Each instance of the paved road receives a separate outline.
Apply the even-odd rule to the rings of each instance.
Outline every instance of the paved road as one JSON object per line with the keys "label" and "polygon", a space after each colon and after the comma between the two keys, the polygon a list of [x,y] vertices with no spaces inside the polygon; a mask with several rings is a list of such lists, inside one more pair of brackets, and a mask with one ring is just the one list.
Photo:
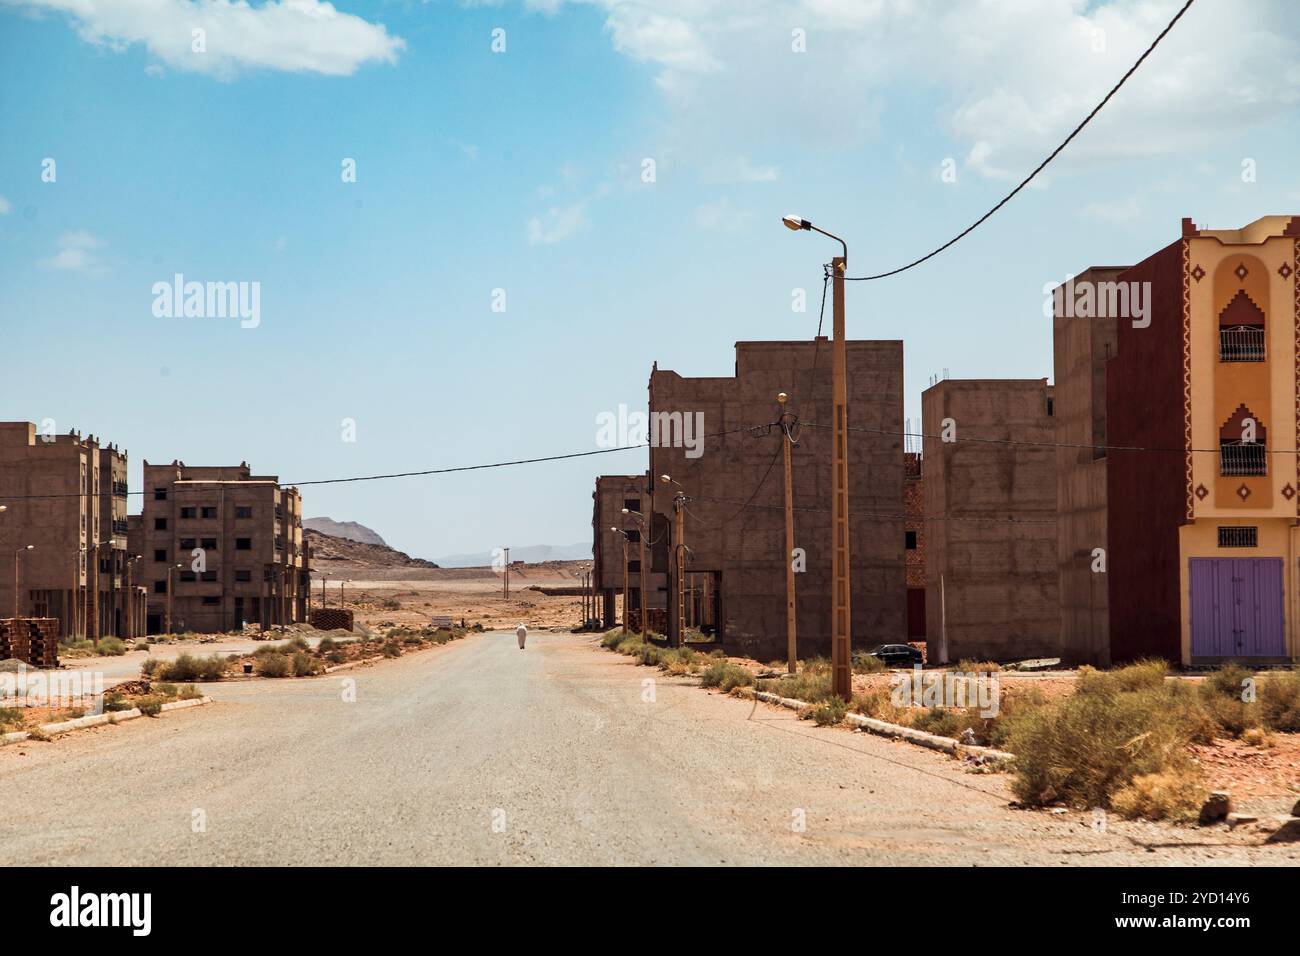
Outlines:
{"label": "paved road", "polygon": [[[1300,848],[1218,846],[1226,837],[1201,831],[1118,823],[1097,834],[1084,817],[1011,810],[1003,779],[966,773],[948,757],[858,733],[815,727],[786,711],[701,691],[571,635],[533,634],[521,653],[511,633],[491,633],[325,679],[217,684],[213,705],[0,751],[0,863],[9,864],[618,864],[894,863],[899,864],[1156,864],[1214,862],[1296,865]],[[343,699],[348,676],[355,680],[356,702]],[[654,701],[645,701],[645,680],[654,680]],[[206,828],[193,832],[198,810]]]}

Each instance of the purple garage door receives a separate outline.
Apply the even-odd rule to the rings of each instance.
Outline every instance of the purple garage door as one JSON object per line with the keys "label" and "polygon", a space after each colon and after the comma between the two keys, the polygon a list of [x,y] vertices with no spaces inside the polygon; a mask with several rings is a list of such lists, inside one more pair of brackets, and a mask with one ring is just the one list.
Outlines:
{"label": "purple garage door", "polygon": [[1192,657],[1284,657],[1283,559],[1279,558],[1192,558],[1190,562],[1190,592]]}

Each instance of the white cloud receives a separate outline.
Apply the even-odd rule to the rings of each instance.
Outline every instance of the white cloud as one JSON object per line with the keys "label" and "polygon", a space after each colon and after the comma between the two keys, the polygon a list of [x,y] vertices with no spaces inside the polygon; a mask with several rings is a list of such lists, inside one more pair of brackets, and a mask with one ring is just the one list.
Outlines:
{"label": "white cloud", "polygon": [[708,181],[720,183],[747,183],[774,182],[779,179],[779,171],[777,167],[768,165],[760,166],[755,164],[745,155],[736,158],[715,163],[706,170],[705,177]]}
{"label": "white cloud", "polygon": [[[202,3],[174,0],[4,0],[30,10],[49,10],[67,14],[84,40],[119,50],[139,42],[155,57],[173,68],[229,78],[242,67],[348,76],[360,66],[372,62],[393,63],[405,45],[402,39],[389,35],[384,26],[338,10],[324,0],[271,0],[255,7],[242,0],[206,0]],[[194,30],[204,30],[204,52],[193,51]]]}
{"label": "white cloud", "polygon": [[533,216],[528,223],[528,240],[531,245],[547,245],[554,244],[570,237],[588,226],[584,203],[579,202],[568,206],[550,208],[543,216]]}
{"label": "white cloud", "polygon": [[1112,201],[1091,201],[1083,207],[1081,214],[1084,218],[1093,220],[1118,224],[1134,221],[1138,219],[1142,212],[1142,204],[1136,196]]}
{"label": "white cloud", "polygon": [[40,260],[39,265],[46,268],[90,274],[101,274],[107,271],[97,252],[105,244],[84,230],[79,230],[61,235],[57,241],[57,252],[52,257]]}
{"label": "white cloud", "polygon": [[8,199],[0,195],[0,215],[6,215],[10,213],[12,209],[12,205]]}
{"label": "white cloud", "polygon": [[[654,66],[668,107],[672,146],[682,154],[708,156],[761,152],[794,142],[808,149],[843,149],[877,136],[886,104],[895,106],[889,122],[902,122],[901,109],[934,101],[940,122],[972,169],[989,178],[1018,179],[1034,167],[1100,100],[1167,23],[1184,0],[1009,0],[959,3],[943,0],[711,0],[568,0],[603,9],[615,50]],[[1300,35],[1294,28],[1294,4],[1284,0],[1256,0],[1245,13],[1238,3],[1196,3],[1116,97],[1057,161],[1058,166],[1090,164],[1130,156],[1175,153],[1293,114],[1300,99]],[[792,30],[806,33],[806,52],[792,51]]]}
{"label": "white cloud", "polygon": [[723,232],[735,232],[749,228],[753,223],[753,216],[749,211],[739,208],[728,199],[724,198],[700,206],[695,212],[695,223],[700,229]]}

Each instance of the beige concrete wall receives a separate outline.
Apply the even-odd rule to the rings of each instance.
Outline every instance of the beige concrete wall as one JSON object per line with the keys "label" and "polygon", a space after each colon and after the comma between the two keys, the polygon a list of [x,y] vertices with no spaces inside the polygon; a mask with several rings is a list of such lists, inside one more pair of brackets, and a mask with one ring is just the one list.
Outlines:
{"label": "beige concrete wall", "polygon": [[[1043,380],[944,380],[923,392],[926,524],[927,640],[932,661],[956,661],[963,658],[1017,659],[1056,655],[1059,650],[1060,615],[1058,597],[1054,422],[1047,409],[1054,390]],[[955,426],[956,443],[940,440],[947,419]],[[1000,443],[1008,439],[1044,445]]]}

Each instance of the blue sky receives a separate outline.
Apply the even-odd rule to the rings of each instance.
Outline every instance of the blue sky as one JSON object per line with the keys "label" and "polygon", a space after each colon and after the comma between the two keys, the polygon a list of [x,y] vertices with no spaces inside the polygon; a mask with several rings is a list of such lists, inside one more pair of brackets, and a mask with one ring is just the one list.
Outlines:
{"label": "blue sky", "polygon": [[[729,375],[735,340],[811,337],[828,241],[780,228],[780,215],[797,211],[849,239],[852,272],[884,270],[926,251],[975,219],[1064,136],[1174,13],[1173,2],[889,3],[592,0],[485,4],[287,0],[282,4],[6,0],[0,4],[0,314],[7,356],[0,415],[92,432],[129,449],[135,489],[141,461],[240,462],[290,481],[451,466],[593,449],[600,412],[644,407],[650,362],[690,375]],[[904,339],[908,414],[932,374],[947,367],[953,377],[1051,376],[1050,322],[1042,318],[1043,286],[1093,264],[1133,262],[1176,239],[1182,215],[1218,229],[1300,209],[1295,168],[1300,49],[1282,2],[1200,3],[1045,179],[948,253],[899,278],[849,288],[850,336]],[[395,546],[422,556],[588,538],[592,476],[644,468],[641,451],[462,475],[306,488],[306,513],[369,524]],[[191,280],[260,282],[261,322],[154,316],[152,287],[179,272]],[[809,312],[791,312],[791,289],[808,289]],[[356,160],[357,182],[341,182],[343,159]],[[341,441],[343,418],[356,420],[356,442]],[[505,289],[506,312],[492,312],[493,289]],[[192,50],[194,26],[206,29],[204,53]],[[56,181],[42,182],[44,159],[56,160]],[[505,52],[491,50],[496,28],[505,29]]]}

